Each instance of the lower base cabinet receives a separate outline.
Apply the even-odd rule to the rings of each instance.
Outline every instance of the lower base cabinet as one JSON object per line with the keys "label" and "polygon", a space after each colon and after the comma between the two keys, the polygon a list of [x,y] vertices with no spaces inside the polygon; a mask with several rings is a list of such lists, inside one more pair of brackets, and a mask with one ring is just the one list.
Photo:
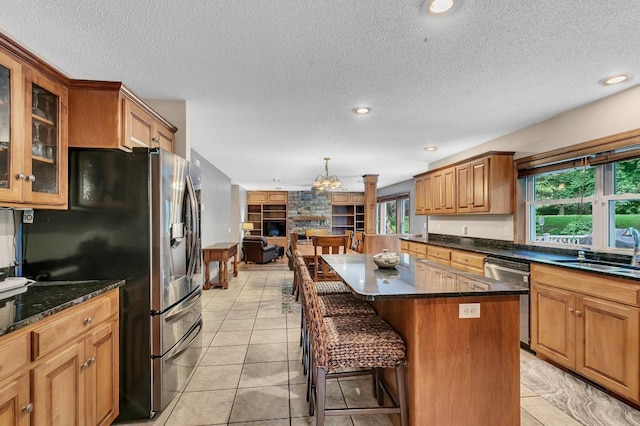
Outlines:
{"label": "lower base cabinet", "polygon": [[[10,351],[0,351],[0,426],[50,425],[61,426],[110,425],[118,415],[119,351],[118,289],[102,295],[32,325],[0,338],[0,349],[7,342],[12,345]],[[55,341],[55,336],[46,336],[56,331],[59,336],[61,327],[81,331],[70,335],[70,339],[57,341],[54,346],[46,346],[46,353],[40,354],[35,343],[30,347],[31,341],[48,342]],[[27,362],[16,372],[3,376],[1,367],[24,353],[25,349],[32,354],[33,361]]]}
{"label": "lower base cabinet", "polygon": [[33,407],[30,402],[30,387],[29,374],[27,373],[13,379],[3,382],[0,388],[0,425],[13,425],[26,426],[30,424],[30,414]]}
{"label": "lower base cabinet", "polygon": [[[623,280],[611,280],[591,274],[574,273],[565,269],[534,266],[532,270],[532,347],[540,356],[572,370],[622,396],[636,402],[640,401],[640,355],[639,350],[640,328],[640,311],[638,307],[603,298],[616,297],[632,300],[639,287],[634,283],[629,283],[627,288]],[[585,292],[602,294],[602,298],[560,287],[575,286]]]}

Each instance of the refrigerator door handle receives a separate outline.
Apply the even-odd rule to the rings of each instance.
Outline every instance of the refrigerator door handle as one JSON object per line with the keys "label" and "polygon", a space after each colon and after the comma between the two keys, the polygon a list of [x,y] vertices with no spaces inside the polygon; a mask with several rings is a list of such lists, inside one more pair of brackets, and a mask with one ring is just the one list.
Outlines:
{"label": "refrigerator door handle", "polygon": [[197,265],[198,247],[197,237],[199,233],[198,229],[199,225],[198,211],[195,191],[191,177],[187,174],[186,179],[186,187],[188,194],[191,213],[190,236],[190,240],[191,244],[189,258],[189,264],[187,270],[188,279],[192,278]]}
{"label": "refrigerator door handle", "polygon": [[175,312],[170,313],[165,319],[165,323],[169,323],[176,319],[181,317],[190,312],[193,306],[200,302],[202,295],[200,292],[193,296],[191,301],[186,305],[180,307],[180,309]]}

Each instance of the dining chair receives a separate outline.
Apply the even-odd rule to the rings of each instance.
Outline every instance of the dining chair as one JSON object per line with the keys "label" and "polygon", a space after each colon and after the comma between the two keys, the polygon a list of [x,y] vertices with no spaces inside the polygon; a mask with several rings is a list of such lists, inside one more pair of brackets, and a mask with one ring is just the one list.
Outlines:
{"label": "dining chair", "polygon": [[320,257],[323,254],[347,254],[348,243],[347,234],[344,235],[316,235],[312,237],[312,241],[314,248],[314,281],[325,281],[338,280],[339,278]]}
{"label": "dining chair", "polygon": [[329,229],[325,228],[321,228],[323,229],[306,229],[305,231],[305,235],[307,240],[307,244],[311,244],[312,243],[311,238],[315,235],[329,235]]}

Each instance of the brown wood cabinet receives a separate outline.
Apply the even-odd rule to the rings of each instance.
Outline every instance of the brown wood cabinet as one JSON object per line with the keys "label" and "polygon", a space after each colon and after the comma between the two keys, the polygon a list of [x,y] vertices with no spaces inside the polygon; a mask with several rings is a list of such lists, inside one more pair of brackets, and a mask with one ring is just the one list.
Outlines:
{"label": "brown wood cabinet", "polygon": [[463,271],[480,275],[484,275],[484,262],[486,255],[474,253],[468,251],[452,250],[450,256],[451,262],[450,266]]}
{"label": "brown wood cabinet", "polygon": [[414,177],[416,214],[432,214],[436,215],[449,214],[471,214],[475,213],[494,214],[511,214],[514,210],[513,204],[515,179],[513,164],[513,153],[491,152],[459,163],[419,175]]}
{"label": "brown wood cabinet", "polygon": [[636,402],[640,400],[639,373],[640,360],[639,345],[640,331],[639,286],[634,282],[594,274],[574,272],[566,269],[532,264],[532,302],[531,345],[541,358],[545,358],[571,369],[618,394]]}
{"label": "brown wood cabinet", "polygon": [[429,245],[427,247],[427,259],[431,261],[436,262],[450,267],[451,253],[451,249],[441,247],[437,246]]}
{"label": "brown wood cabinet", "polygon": [[365,224],[364,209],[364,193],[331,193],[332,224],[331,233],[335,235],[339,235],[343,234],[347,231],[360,232],[364,231]]}
{"label": "brown wood cabinet", "polygon": [[411,241],[408,244],[407,252],[410,254],[414,255],[419,258],[426,259],[427,257],[427,245],[423,243]]}
{"label": "brown wood cabinet", "polygon": [[452,167],[434,172],[431,176],[432,194],[432,214],[450,214],[456,212],[456,179],[455,168]]}
{"label": "brown wood cabinet", "polygon": [[432,190],[431,175],[427,174],[415,177],[414,181],[415,183],[415,214],[420,215],[427,215],[432,213],[432,205],[433,201]]}
{"label": "brown wood cabinet", "polygon": [[247,194],[247,204],[286,204],[288,200],[288,196],[287,192],[283,191],[249,191]]}
{"label": "brown wood cabinet", "polygon": [[161,148],[174,152],[174,134],[178,129],[151,108],[141,99],[120,82],[114,82],[79,80],[72,80],[70,84],[69,101],[70,108],[69,121],[69,146],[74,147],[101,148],[116,148],[129,152],[134,148],[140,147]]}
{"label": "brown wood cabinet", "polygon": [[334,205],[344,204],[348,205],[355,204],[364,204],[365,199],[364,197],[364,193],[356,193],[340,192],[335,193],[331,193],[331,204]]}
{"label": "brown wood cabinet", "polygon": [[26,373],[22,375],[0,383],[0,425],[13,426],[28,426],[30,423],[30,415],[34,407],[30,402],[30,385],[29,374]]}
{"label": "brown wood cabinet", "polygon": [[0,408],[0,425],[110,425],[118,415],[119,349],[118,290],[116,289],[4,336],[0,337]]}
{"label": "brown wood cabinet", "polygon": [[251,191],[247,193],[247,217],[246,221],[252,223],[254,228],[250,235],[258,235],[267,237],[269,244],[276,244],[282,247],[287,247],[287,229],[288,225],[287,214],[287,209],[288,193],[284,191]]}
{"label": "brown wood cabinet", "polygon": [[0,207],[27,207],[57,209],[67,209],[67,192],[68,92],[68,80],[50,67],[5,37],[0,34],[0,96],[7,101],[0,104]]}

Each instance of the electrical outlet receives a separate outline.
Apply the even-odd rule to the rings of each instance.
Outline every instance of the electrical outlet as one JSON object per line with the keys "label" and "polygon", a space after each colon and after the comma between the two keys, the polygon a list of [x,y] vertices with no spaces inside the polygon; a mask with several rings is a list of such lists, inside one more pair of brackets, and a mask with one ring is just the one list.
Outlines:
{"label": "electrical outlet", "polygon": [[465,304],[459,304],[459,318],[480,318],[480,303],[469,303]]}
{"label": "electrical outlet", "polygon": [[23,211],[23,223],[32,224],[34,221],[34,212],[32,209],[28,209]]}
{"label": "electrical outlet", "polygon": [[467,235],[467,231],[468,231],[467,225],[463,225],[461,231],[462,235]]}

